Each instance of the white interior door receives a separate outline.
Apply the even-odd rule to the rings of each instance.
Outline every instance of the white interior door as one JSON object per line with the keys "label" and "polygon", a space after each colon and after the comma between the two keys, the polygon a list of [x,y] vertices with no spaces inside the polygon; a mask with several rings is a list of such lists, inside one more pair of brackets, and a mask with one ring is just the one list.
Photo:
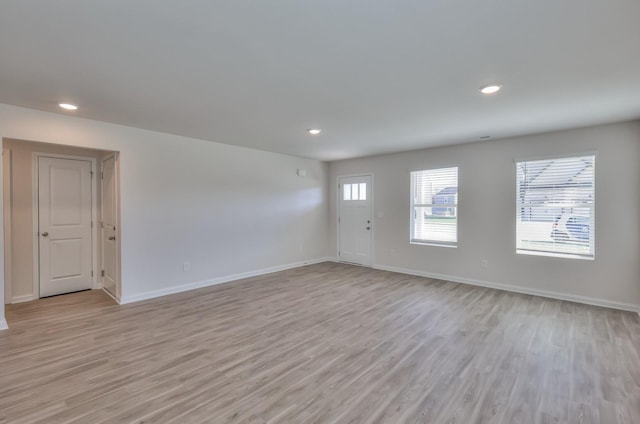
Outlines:
{"label": "white interior door", "polygon": [[371,200],[372,186],[372,176],[358,176],[356,177],[340,177],[339,182],[339,256],[341,261],[368,266],[372,266],[372,204]]}
{"label": "white interior door", "polygon": [[92,212],[91,161],[43,157],[38,157],[38,165],[39,275],[40,297],[49,296],[92,288],[92,237],[91,222]]}
{"label": "white interior door", "polygon": [[102,190],[102,262],[103,265],[102,276],[103,287],[113,295],[118,297],[117,270],[116,219],[116,210],[117,206],[116,191],[115,158],[116,157],[112,156],[102,160],[102,174],[101,178]]}

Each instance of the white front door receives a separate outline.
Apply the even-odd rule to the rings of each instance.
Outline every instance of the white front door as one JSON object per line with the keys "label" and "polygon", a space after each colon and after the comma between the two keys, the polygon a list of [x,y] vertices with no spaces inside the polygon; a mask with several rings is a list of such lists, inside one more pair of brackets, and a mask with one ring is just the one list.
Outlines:
{"label": "white front door", "polygon": [[91,161],[43,157],[38,157],[38,203],[39,275],[40,297],[49,296],[92,288],[92,232],[91,228],[92,206],[92,188],[91,179],[92,165]]}
{"label": "white front door", "polygon": [[113,156],[102,160],[102,177],[101,175],[102,189],[102,262],[103,266],[102,275],[103,287],[114,296],[118,297],[117,282],[116,251],[116,196],[115,157]]}
{"label": "white front door", "polygon": [[341,261],[368,266],[372,266],[372,204],[371,200],[372,186],[372,176],[358,176],[356,177],[339,177],[339,214],[338,218],[339,228],[339,257]]}

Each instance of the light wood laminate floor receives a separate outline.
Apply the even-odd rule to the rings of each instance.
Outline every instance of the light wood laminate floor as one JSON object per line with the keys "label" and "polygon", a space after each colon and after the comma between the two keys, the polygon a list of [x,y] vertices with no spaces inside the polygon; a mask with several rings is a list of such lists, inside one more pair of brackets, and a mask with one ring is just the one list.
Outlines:
{"label": "light wood laminate floor", "polygon": [[640,320],[637,314],[333,263],[324,263],[119,307],[100,291],[78,293],[6,307],[10,330],[0,333],[0,422],[13,423],[305,423],[640,423]]}

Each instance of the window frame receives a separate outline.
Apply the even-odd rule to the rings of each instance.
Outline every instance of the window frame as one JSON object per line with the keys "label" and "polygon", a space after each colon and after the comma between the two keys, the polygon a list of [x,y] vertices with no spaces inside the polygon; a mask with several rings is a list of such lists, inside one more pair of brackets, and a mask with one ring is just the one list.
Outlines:
{"label": "window frame", "polygon": [[[367,201],[367,183],[347,183],[342,185],[342,192],[341,201]],[[354,193],[358,194],[354,198]],[[347,199],[347,191],[349,195]],[[349,186],[348,191],[346,190]]]}
{"label": "window frame", "polygon": [[[413,170],[409,172],[409,195],[410,199],[409,206],[409,214],[410,218],[409,222],[410,232],[409,243],[415,245],[419,245],[450,248],[457,248],[459,240],[458,228],[459,208],[459,191],[460,169],[460,165],[451,165],[449,166],[441,166],[424,169]],[[454,168],[456,171],[456,203],[446,203],[447,207],[452,207],[456,209],[455,238],[454,242],[431,239],[417,239],[415,236],[415,214],[414,212],[416,207],[442,207],[443,204],[433,203],[433,198],[431,203],[414,203],[414,198],[413,193],[414,189],[413,184],[413,174],[421,172],[444,170]]]}
{"label": "window frame", "polygon": [[[596,164],[598,156],[598,151],[587,151],[574,153],[518,158],[513,158],[515,181],[515,253],[519,255],[569,259],[588,260],[595,260],[596,250],[595,218],[596,214]],[[518,225],[519,219],[518,215],[521,211],[520,194],[518,176],[518,165],[524,162],[547,161],[576,158],[593,156],[592,202],[589,204],[581,204],[577,207],[590,208],[590,253],[587,254],[528,249],[519,247]]]}

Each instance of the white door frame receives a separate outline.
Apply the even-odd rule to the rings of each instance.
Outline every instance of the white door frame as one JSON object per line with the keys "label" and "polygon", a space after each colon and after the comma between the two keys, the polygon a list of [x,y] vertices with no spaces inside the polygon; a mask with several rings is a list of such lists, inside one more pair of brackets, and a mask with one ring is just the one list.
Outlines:
{"label": "white door frame", "polygon": [[4,304],[12,303],[12,224],[12,183],[11,179],[13,178],[12,159],[13,152],[10,148],[5,150],[3,144],[3,216],[4,220],[3,224],[4,232],[4,283],[5,297]]}
{"label": "white door frame", "polygon": [[34,152],[32,155],[32,189],[33,237],[33,299],[40,299],[40,275],[39,244],[40,240],[39,233],[39,221],[38,217],[39,207],[39,168],[38,163],[40,157],[87,161],[91,162],[91,187],[92,191],[91,198],[92,242],[91,240],[92,252],[92,288],[96,289],[100,288],[96,270],[97,260],[97,248],[98,244],[97,231],[97,184],[96,159],[91,157]]}
{"label": "white door frame", "polygon": [[[120,238],[121,234],[120,215],[120,195],[119,152],[112,152],[114,153],[100,158],[101,168],[100,170],[101,174],[100,178],[101,190],[100,219],[100,245],[101,249],[100,267],[96,267],[96,277],[104,267],[104,238],[102,237],[104,220],[103,216],[104,195],[102,173],[102,163],[110,158],[114,157],[114,194],[115,202],[114,207],[115,217],[114,221],[116,226],[115,233],[116,238],[114,259],[116,263],[115,267],[116,293],[111,293],[105,289],[103,291],[113,298],[116,302],[120,303],[121,293],[121,249]],[[103,281],[103,277],[99,276],[100,286],[104,288]]]}
{"label": "white door frame", "polygon": [[337,201],[336,213],[337,229],[337,256],[338,262],[342,262],[340,256],[340,237],[341,225],[340,220],[341,194],[341,179],[357,177],[371,177],[371,194],[370,198],[371,220],[371,262],[367,267],[373,267],[374,262],[374,258],[375,228],[376,230],[374,215],[375,215],[374,204],[374,172],[364,172],[366,173],[361,173],[341,175],[337,176],[337,193],[336,197]]}

